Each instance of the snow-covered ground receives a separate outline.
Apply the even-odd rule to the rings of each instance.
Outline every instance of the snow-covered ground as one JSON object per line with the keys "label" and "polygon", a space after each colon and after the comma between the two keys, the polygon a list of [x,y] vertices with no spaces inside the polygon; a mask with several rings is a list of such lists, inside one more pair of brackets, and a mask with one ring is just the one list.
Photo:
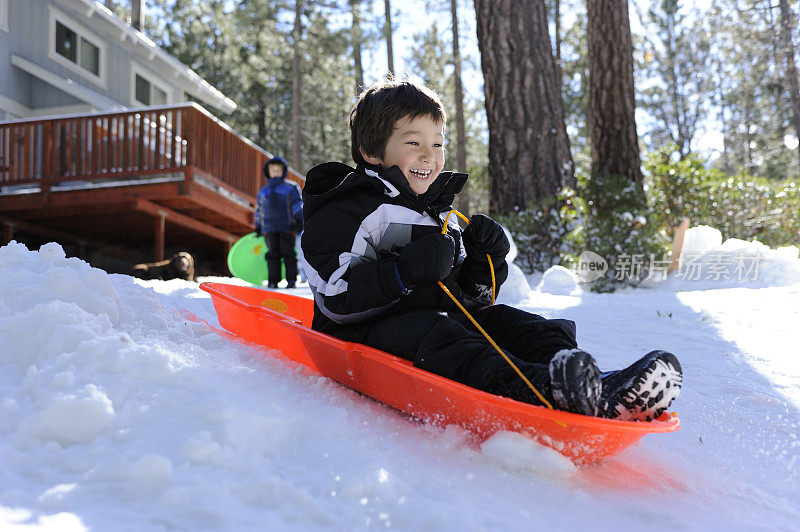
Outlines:
{"label": "snow-covered ground", "polygon": [[[648,288],[598,295],[570,285],[569,276],[555,270],[528,280],[515,269],[499,300],[550,317],[565,317],[577,321],[580,346],[596,355],[602,370],[624,366],[655,347],[676,352],[684,367],[684,389],[674,406],[683,424],[677,433],[646,436],[639,445],[602,464],[577,467],[553,451],[513,433],[500,433],[478,447],[459,427],[440,429],[423,425],[323,378],[308,376],[187,318],[185,310],[218,327],[211,299],[192,282],[139,281],[123,275],[109,275],[65,254],[56,243],[31,252],[16,242],[0,248],[0,530],[39,528],[58,530],[289,530],[388,528],[422,530],[622,529],[797,529],[800,518],[800,272],[796,249],[770,250],[751,243],[722,244],[704,240],[689,250],[706,255],[701,263],[719,267],[719,256],[746,252],[760,256],[760,279],[671,279]],[[311,296],[303,284],[294,293]]]}

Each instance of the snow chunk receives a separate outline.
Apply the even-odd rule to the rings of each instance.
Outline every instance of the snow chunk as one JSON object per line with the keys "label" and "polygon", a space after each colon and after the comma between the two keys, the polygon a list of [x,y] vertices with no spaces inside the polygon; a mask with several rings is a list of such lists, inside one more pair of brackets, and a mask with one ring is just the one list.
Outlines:
{"label": "snow chunk", "polygon": [[64,251],[58,244],[50,243],[43,245],[38,252],[29,250],[23,245],[13,241],[0,249],[0,292],[3,296],[5,306],[20,311],[25,311],[39,304],[45,304],[54,301],[67,302],[78,306],[92,316],[106,316],[112,324],[116,325],[119,320],[119,297],[106,272],[92,267],[88,264],[76,258],[65,258]]}
{"label": "snow chunk", "polygon": [[579,285],[580,279],[574,272],[560,265],[556,265],[545,271],[540,282],[536,288],[537,291],[558,295],[576,295],[581,293],[581,289]]}
{"label": "snow chunk", "polygon": [[133,464],[129,468],[129,473],[133,478],[141,483],[148,484],[159,484],[167,482],[172,479],[172,462],[169,458],[157,453],[147,453],[142,456]]}
{"label": "snow chunk", "polygon": [[517,256],[518,250],[511,234],[507,228],[502,226],[510,245],[510,250],[506,258],[509,269],[508,277],[502,286],[498,296],[498,302],[509,305],[516,305],[528,298],[532,291],[529,283],[523,271],[513,262]]}
{"label": "snow chunk", "polygon": [[510,244],[510,248],[509,252],[506,257],[506,261],[510,264],[514,262],[518,254],[518,249],[510,232],[505,226],[501,226]]}
{"label": "snow chunk", "polygon": [[708,226],[699,226],[689,228],[685,233],[683,245],[681,249],[681,256],[703,254],[719,247],[722,243],[722,237],[721,233],[718,229]]}
{"label": "snow chunk", "polygon": [[527,279],[523,271],[516,265],[509,262],[509,273],[508,277],[502,286],[498,298],[498,302],[509,305],[515,305],[525,300],[531,293],[531,289]]}
{"label": "snow chunk", "polygon": [[30,428],[31,433],[41,438],[54,440],[65,446],[81,443],[88,443],[105,431],[114,418],[115,412],[111,401],[105,394],[94,385],[89,384],[78,394],[59,394],[37,414]]}
{"label": "snow chunk", "polygon": [[481,447],[483,456],[505,469],[515,471],[532,471],[547,477],[554,477],[567,478],[577,471],[577,467],[569,459],[550,448],[546,447],[519,433],[507,431],[500,431],[484,442]]}
{"label": "snow chunk", "polygon": [[181,454],[188,460],[197,464],[205,463],[216,464],[222,463],[225,455],[221,445],[213,439],[208,431],[203,431],[190,439],[180,450]]}
{"label": "snow chunk", "polygon": [[90,529],[82,523],[79,517],[73,514],[65,512],[49,515],[37,515],[34,520],[34,514],[30,510],[18,508],[5,508],[0,506],[0,524],[7,526],[6,530],[46,530],[64,532],[82,532]]}

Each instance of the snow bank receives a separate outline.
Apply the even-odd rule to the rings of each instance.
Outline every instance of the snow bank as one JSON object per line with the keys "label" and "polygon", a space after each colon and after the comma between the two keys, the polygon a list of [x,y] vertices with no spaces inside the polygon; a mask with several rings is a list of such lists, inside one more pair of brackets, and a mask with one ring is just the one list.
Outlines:
{"label": "snow bank", "polygon": [[666,280],[656,285],[669,290],[702,290],[737,287],[757,288],[775,286],[786,286],[800,282],[800,260],[797,247],[793,246],[771,248],[758,241],[747,241],[736,239],[729,239],[723,242],[720,230],[707,226],[690,227],[686,232],[680,258],[680,268],[670,274]]}
{"label": "snow bank", "polygon": [[203,323],[185,319],[180,306],[193,306],[192,312],[214,315],[208,299],[198,299],[197,285],[186,281],[142,282],[123,275],[109,275],[73,258],[66,258],[58,244],[47,244],[38,253],[14,242],[0,249],[0,529],[23,524],[69,530],[336,528],[395,525],[404,528],[491,527],[495,520],[490,511],[458,515],[458,502],[444,503],[436,498],[468,467],[479,480],[500,486],[506,474],[569,479],[576,468],[535,443],[500,434],[481,451],[464,430],[452,426],[445,431],[417,423],[323,378],[307,376],[278,361],[263,359],[256,349],[225,339]]}
{"label": "snow bank", "polygon": [[[422,424],[321,377],[310,376],[184,317],[183,308],[214,325],[216,316],[207,295],[187,281],[141,281],[96,270],[49,243],[36,253],[16,243],[0,248],[0,529],[68,530],[342,530],[380,528],[410,530],[595,529],[600,522],[616,529],[794,529],[800,517],[796,501],[800,482],[800,370],[790,346],[800,343],[800,286],[696,291],[633,290],[573,297],[531,291],[514,267],[500,295],[539,315],[575,320],[581,347],[596,355],[601,369],[620,369],[651,349],[664,348],[679,355],[685,372],[684,389],[675,406],[683,423],[680,432],[650,436],[612,460],[596,466],[575,467],[558,454],[514,433],[499,433],[480,445],[461,427],[437,428]],[[307,284],[292,292],[310,297]]]}

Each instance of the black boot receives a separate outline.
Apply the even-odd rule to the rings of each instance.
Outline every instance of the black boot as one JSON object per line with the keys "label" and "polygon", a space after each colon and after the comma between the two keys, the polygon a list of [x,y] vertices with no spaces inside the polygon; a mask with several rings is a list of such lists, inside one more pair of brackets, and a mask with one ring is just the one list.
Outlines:
{"label": "black boot", "polygon": [[556,353],[549,363],[549,370],[554,408],[584,415],[596,416],[601,402],[601,395],[602,387],[599,370],[592,356],[579,349],[565,349]]}
{"label": "black boot", "polygon": [[601,375],[603,389],[601,407],[601,417],[623,420],[650,421],[659,417],[679,395],[682,384],[682,368],[676,356],[665,351],[656,350],[649,353],[626,369],[606,372]]}
{"label": "black boot", "polygon": [[[549,365],[534,363],[526,364],[518,360],[520,369],[535,388],[550,404],[555,409],[586,415],[597,416],[601,400],[601,389],[600,372],[592,356],[579,349],[564,349],[555,354]],[[492,393],[539,406],[546,406],[509,365],[502,361],[497,367],[486,373],[489,377],[480,385],[474,387]]]}

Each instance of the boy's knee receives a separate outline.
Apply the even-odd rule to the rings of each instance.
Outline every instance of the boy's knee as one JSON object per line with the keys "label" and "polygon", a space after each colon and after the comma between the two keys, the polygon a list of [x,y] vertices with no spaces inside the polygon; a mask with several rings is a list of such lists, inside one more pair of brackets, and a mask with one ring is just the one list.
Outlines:
{"label": "boy's knee", "polygon": [[415,366],[440,375],[449,376],[454,373],[469,359],[472,352],[483,350],[485,341],[478,337],[472,332],[466,329],[462,324],[448,316],[446,312],[441,312],[431,319],[428,331],[419,344],[414,362]]}

